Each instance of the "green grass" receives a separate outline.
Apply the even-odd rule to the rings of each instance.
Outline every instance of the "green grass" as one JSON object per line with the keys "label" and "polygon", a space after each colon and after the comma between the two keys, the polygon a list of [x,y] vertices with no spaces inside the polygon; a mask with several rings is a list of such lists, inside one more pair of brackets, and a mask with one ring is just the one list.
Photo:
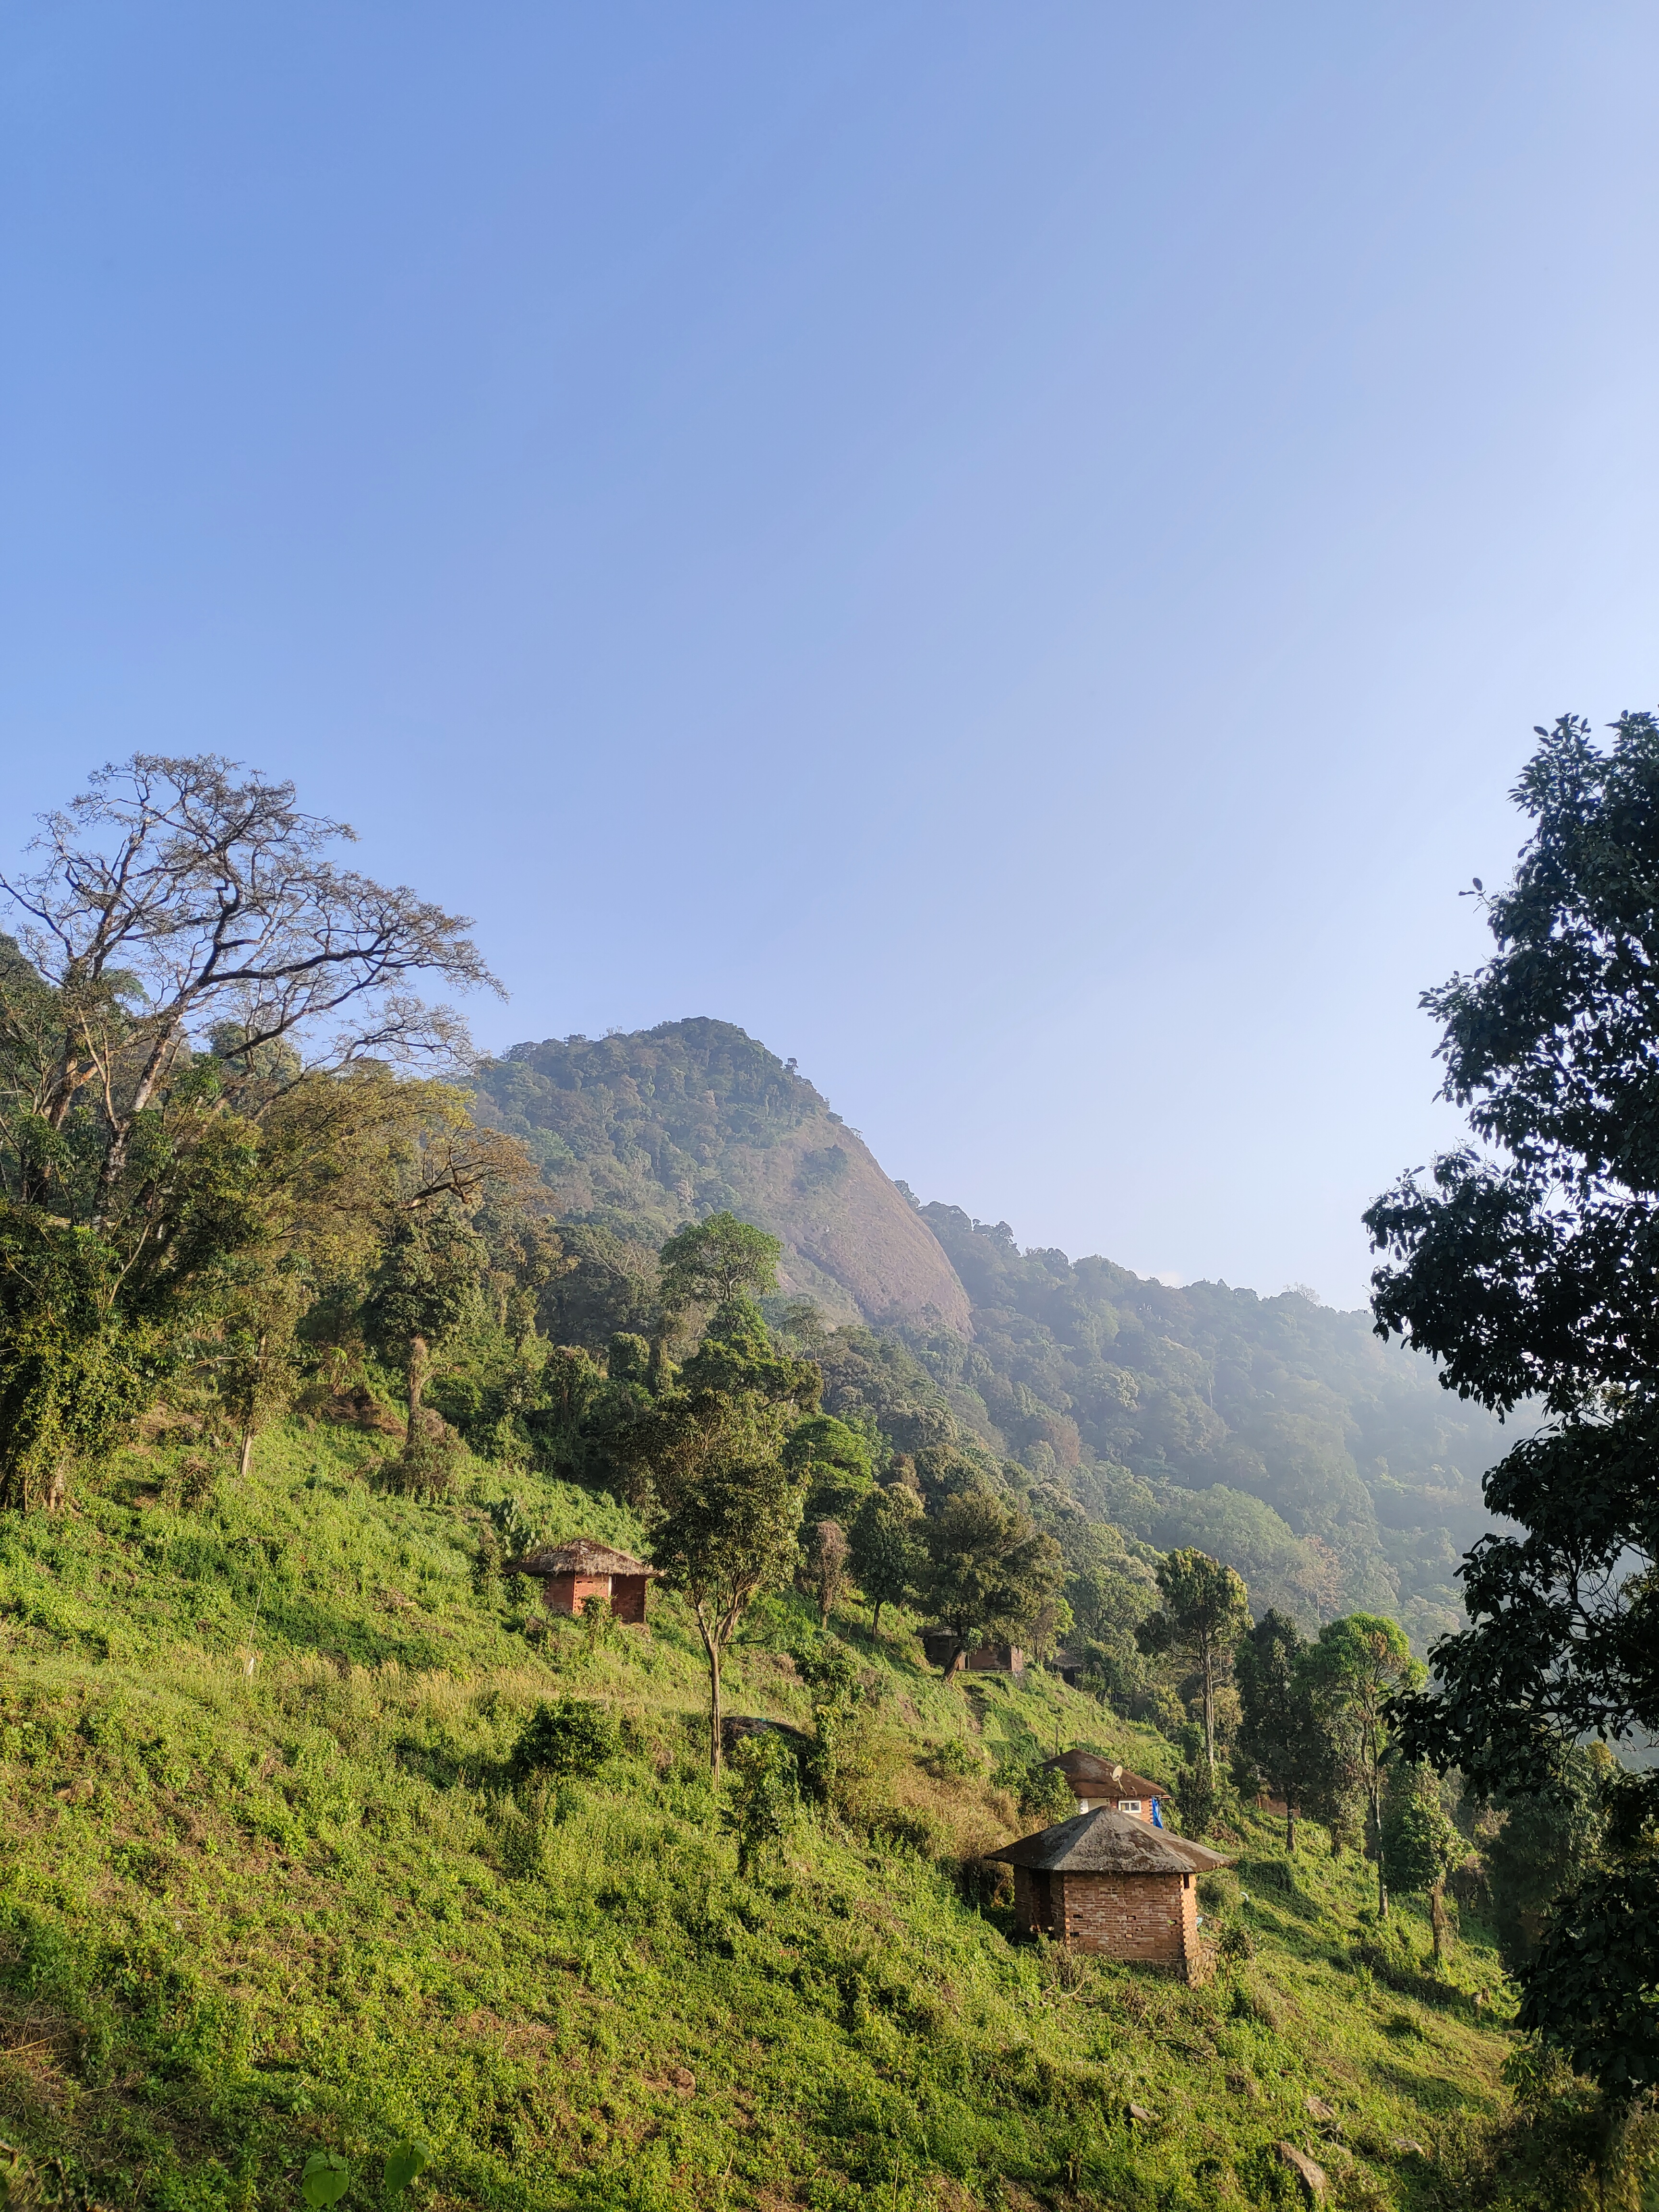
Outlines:
{"label": "green grass", "polygon": [[[428,1505],[389,1495],[365,1478],[374,1441],[346,1429],[290,1425],[261,1440],[254,1478],[186,1512],[172,1508],[168,1452],[132,1453],[64,1515],[0,1526],[0,1762],[7,1838],[0,1887],[0,2098],[6,2137],[111,2208],[292,2208],[307,2154],[338,2148],[355,2164],[348,2208],[380,2203],[380,2158],[403,2135],[425,2138],[435,2157],[416,2197],[447,2206],[884,2208],[1051,2205],[1199,2208],[1300,2202],[1274,2143],[1286,2136],[1326,2166],[1338,2204],[1411,2208],[1512,2200],[1492,2179],[1486,2138],[1507,2126],[1505,1992],[1490,1948],[1466,1940],[1443,1985],[1426,1976],[1427,1928],[1409,1905],[1377,1948],[1364,1865],[1331,1859],[1317,1831],[1290,1870],[1270,1826],[1251,1820],[1239,1860],[1255,1958],[1201,1990],[1028,1943],[961,1878],[961,1860],[1026,1825],[989,1783],[930,1773],[928,1746],[967,1735],[994,1758],[1083,1741],[1167,1777],[1170,1747],[1046,1677],[951,1687],[927,1674],[908,1635],[878,1644],[846,1620],[875,1692],[842,1817],[807,1814],[773,1861],[742,1881],[702,1762],[702,1673],[676,1602],[654,1597],[652,1634],[591,1649],[577,1627],[526,1637],[537,1611],[488,1570],[489,1504],[510,1490],[539,1528],[639,1546],[639,1528],[614,1501],[479,1467],[466,1501]],[[600,1698],[622,1723],[626,1752],[596,1781],[515,1795],[507,1755],[535,1702],[557,1693]],[[808,1723],[805,1697],[781,1653],[810,1618],[793,1596],[761,1606],[727,1675],[731,1707]],[[1340,2137],[1308,2116],[1310,2095],[1336,2108]]]}

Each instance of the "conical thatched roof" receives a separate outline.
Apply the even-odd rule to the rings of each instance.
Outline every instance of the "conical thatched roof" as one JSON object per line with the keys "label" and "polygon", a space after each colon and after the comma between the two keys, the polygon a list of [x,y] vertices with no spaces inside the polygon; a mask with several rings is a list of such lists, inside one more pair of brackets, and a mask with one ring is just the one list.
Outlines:
{"label": "conical thatched roof", "polygon": [[557,1544],[544,1546],[506,1564],[506,1571],[534,1577],[551,1577],[569,1574],[586,1576],[656,1576],[659,1571],[625,1553],[582,1537]]}
{"label": "conical thatched roof", "polygon": [[1103,1807],[1048,1827],[987,1856],[1033,1870],[1070,1873],[1189,1874],[1225,1866],[1226,1858],[1202,1845],[1172,1835],[1133,1815]]}

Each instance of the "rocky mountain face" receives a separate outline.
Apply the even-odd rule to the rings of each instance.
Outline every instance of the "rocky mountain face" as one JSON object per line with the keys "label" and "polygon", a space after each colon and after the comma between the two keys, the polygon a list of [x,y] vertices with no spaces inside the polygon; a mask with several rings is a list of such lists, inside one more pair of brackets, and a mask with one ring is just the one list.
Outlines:
{"label": "rocky mountain face", "polygon": [[656,1243],[688,1220],[727,1208],[780,1237],[786,1249],[780,1285],[787,1293],[811,1297],[834,1320],[912,1323],[971,1334],[969,1299],[935,1234],[881,1169],[866,1145],[807,1080],[735,1024],[696,1018],[631,1035],[520,1044],[483,1071],[481,1108],[531,1146],[557,1198],[562,1216]]}

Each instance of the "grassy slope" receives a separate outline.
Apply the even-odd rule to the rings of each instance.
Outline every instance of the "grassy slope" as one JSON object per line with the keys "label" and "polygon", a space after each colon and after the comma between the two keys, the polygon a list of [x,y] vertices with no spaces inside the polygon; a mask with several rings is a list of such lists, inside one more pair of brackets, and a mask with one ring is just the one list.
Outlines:
{"label": "grassy slope", "polygon": [[[374,1441],[347,1430],[288,1428],[263,1439],[254,1481],[191,1513],[153,1495],[167,1454],[134,1455],[69,1516],[0,1527],[0,1739],[8,1844],[0,1877],[0,2125],[35,2155],[64,2154],[111,2207],[290,2207],[301,2162],[318,2145],[345,2150],[358,2169],[347,2207],[379,2202],[379,2153],[411,2130],[436,2147],[425,2197],[451,2206],[1123,2204],[1191,2208],[1294,2201],[1272,2146],[1283,2135],[1316,2153],[1351,2204],[1459,2203],[1468,2142],[1504,2106],[1497,2071],[1507,2045],[1471,2000],[1499,1983],[1490,1952],[1466,1943],[1455,1970],[1466,1994],[1425,2002],[1353,1971],[1366,1871],[1304,1851],[1291,1888],[1266,1824],[1248,1839],[1241,1869],[1259,1945],[1251,1966],[1201,1991],[1006,1939],[1004,1917],[963,1901],[949,1856],[1008,1832],[1009,1802],[982,1784],[932,1779],[917,1761],[929,1738],[981,1733],[988,1745],[1085,1741],[1167,1772],[1168,1747],[1048,1680],[957,1691],[863,1640],[880,1692],[869,1728],[868,1802],[907,1807],[887,1832],[809,1819],[757,1880],[740,1881],[697,1757],[701,1669],[675,1603],[654,1601],[653,1637],[589,1652],[577,1629],[527,1642],[524,1602],[478,1568],[482,1511],[390,1498],[361,1477]],[[630,1751],[601,1782],[557,1791],[538,1822],[509,1793],[504,1760],[526,1711],[559,1691],[604,1698],[626,1723]],[[774,1652],[804,1621],[787,1599],[764,1607],[732,1674],[734,1706],[805,1720],[801,1692]],[[526,1478],[512,1486],[542,1527],[638,1542],[622,1508]],[[1337,2106],[1352,2157],[1319,2149],[1308,2096]],[[1395,2154],[1393,2137],[1414,2136],[1432,2156]]]}

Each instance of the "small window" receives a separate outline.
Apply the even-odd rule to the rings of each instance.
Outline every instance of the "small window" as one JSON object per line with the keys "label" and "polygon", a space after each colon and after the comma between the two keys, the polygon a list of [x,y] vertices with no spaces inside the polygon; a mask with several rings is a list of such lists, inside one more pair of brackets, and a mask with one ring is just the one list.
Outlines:
{"label": "small window", "polygon": [[1118,1800],[1118,1808],[1120,1812],[1139,1814],[1143,1807],[1139,1798]]}

